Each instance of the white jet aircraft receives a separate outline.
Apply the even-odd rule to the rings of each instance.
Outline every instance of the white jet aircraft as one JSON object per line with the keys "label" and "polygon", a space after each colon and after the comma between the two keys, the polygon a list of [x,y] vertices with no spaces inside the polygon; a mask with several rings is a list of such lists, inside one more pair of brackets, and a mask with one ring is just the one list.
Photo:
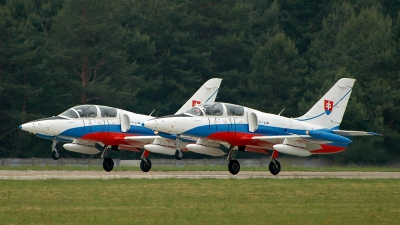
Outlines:
{"label": "white jet aircraft", "polygon": [[[56,147],[57,141],[70,142],[62,146],[66,149],[70,151],[87,154],[96,154],[102,151],[103,166],[104,170],[108,172],[112,170],[114,166],[113,160],[105,157],[109,148],[113,150],[124,150],[141,152],[139,148],[144,148],[140,165],[142,172],[148,172],[151,168],[151,162],[148,157],[149,151],[162,154],[173,155],[178,159],[182,159],[182,150],[188,144],[181,141],[196,142],[189,139],[179,138],[169,135],[164,138],[155,134],[152,130],[142,127],[140,123],[155,117],[133,113],[125,110],[105,106],[95,105],[80,105],[69,109],[57,116],[37,120],[22,124],[19,129],[33,133],[42,138],[53,140],[52,149],[52,156],[56,161],[60,157]],[[183,113],[197,104],[204,103],[214,103],[222,79],[214,78],[207,81],[177,112],[177,114]]]}
{"label": "white jet aircraft", "polygon": [[339,126],[342,120],[355,80],[348,78],[342,78],[305,114],[297,118],[288,118],[278,115],[266,113],[246,107],[225,103],[201,104],[195,106],[183,114],[179,115],[161,117],[146,121],[142,125],[155,131],[155,133],[175,134],[179,136],[181,134],[198,138],[196,144],[187,144],[187,149],[194,152],[216,156],[226,154],[217,148],[221,143],[230,146],[227,158],[229,162],[228,168],[231,174],[237,174],[240,170],[240,164],[233,156],[234,150],[263,153],[267,154],[269,150],[273,151],[268,169],[274,176],[280,172],[281,166],[277,158],[279,152],[303,157],[315,154],[326,154],[337,153],[345,150],[348,144],[352,142],[348,137],[355,136],[365,136],[380,135],[372,132],[340,130]]}

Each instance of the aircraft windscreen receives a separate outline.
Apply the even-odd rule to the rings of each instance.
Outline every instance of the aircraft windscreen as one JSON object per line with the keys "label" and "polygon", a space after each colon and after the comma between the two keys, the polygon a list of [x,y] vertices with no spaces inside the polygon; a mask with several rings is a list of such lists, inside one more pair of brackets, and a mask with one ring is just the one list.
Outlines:
{"label": "aircraft windscreen", "polygon": [[222,116],[224,112],[224,108],[222,104],[220,103],[214,103],[213,105],[209,104],[196,105],[186,112],[188,114],[194,115],[197,116],[205,116],[203,115],[212,116]]}
{"label": "aircraft windscreen", "polygon": [[202,116],[204,115],[203,110],[202,110],[200,105],[196,106],[195,106],[190,109],[187,111],[185,112],[188,114],[196,116]]}
{"label": "aircraft windscreen", "polygon": [[61,114],[59,115],[64,116],[70,118],[79,118],[78,115],[75,110],[71,109],[68,109],[68,110],[64,112]]}

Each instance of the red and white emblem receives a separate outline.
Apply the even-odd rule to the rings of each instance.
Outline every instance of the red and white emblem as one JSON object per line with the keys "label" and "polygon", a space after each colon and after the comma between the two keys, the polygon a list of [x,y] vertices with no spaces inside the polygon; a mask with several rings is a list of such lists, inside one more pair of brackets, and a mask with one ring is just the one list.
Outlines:
{"label": "red and white emblem", "polygon": [[196,105],[201,104],[201,101],[193,100],[192,101],[192,107]]}
{"label": "red and white emblem", "polygon": [[328,115],[332,112],[334,104],[333,101],[328,100],[324,100],[324,109],[327,115]]}

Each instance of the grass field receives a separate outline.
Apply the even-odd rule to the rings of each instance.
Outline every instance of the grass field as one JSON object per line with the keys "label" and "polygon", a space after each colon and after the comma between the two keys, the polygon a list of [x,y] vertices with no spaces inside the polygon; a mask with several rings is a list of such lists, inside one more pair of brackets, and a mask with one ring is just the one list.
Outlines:
{"label": "grass field", "polygon": [[290,179],[286,180],[270,179],[247,179],[243,180],[233,179],[222,180],[214,179],[200,179],[196,180],[186,179],[116,179],[112,180],[0,180],[0,224],[377,224],[400,224],[400,180],[392,179]]}

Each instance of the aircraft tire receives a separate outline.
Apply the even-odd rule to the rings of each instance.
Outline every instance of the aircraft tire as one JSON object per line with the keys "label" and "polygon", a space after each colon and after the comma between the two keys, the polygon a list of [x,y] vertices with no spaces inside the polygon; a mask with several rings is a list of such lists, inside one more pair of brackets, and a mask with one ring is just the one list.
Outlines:
{"label": "aircraft tire", "polygon": [[272,173],[270,174],[276,175],[280,172],[281,168],[281,166],[278,160],[275,160],[276,163],[278,167],[278,169],[275,164],[271,161],[269,165],[269,171]]}
{"label": "aircraft tire", "polygon": [[236,160],[230,160],[229,164],[228,165],[229,172],[233,175],[236,175],[240,170],[240,163]]}
{"label": "aircraft tire", "polygon": [[151,163],[150,159],[145,159],[147,160],[147,164],[145,160],[141,160],[140,165],[140,169],[141,167],[142,172],[146,172],[150,171],[151,167]]}
{"label": "aircraft tire", "polygon": [[107,172],[113,171],[112,170],[114,166],[114,163],[112,159],[110,158],[104,158],[103,163],[103,169]]}
{"label": "aircraft tire", "polygon": [[183,158],[183,154],[180,154],[180,153],[177,149],[175,153],[175,157],[177,160],[181,160]]}
{"label": "aircraft tire", "polygon": [[60,156],[56,151],[52,151],[52,157],[54,160],[58,160],[60,157]]}

